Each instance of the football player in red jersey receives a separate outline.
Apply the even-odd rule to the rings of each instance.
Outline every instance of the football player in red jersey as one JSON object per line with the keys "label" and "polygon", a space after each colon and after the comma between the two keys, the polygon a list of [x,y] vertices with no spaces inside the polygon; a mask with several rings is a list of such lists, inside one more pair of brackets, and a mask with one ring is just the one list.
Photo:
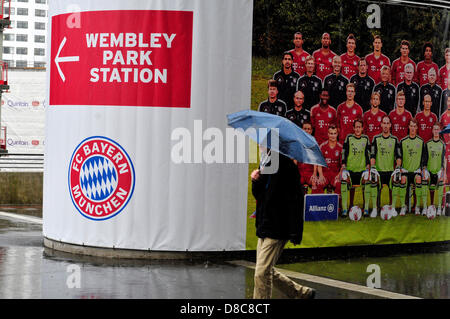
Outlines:
{"label": "football player in red jersey", "polygon": [[[446,156],[445,154],[446,160],[446,174],[447,180],[446,184],[450,184],[450,134],[443,134],[444,141],[446,146]],[[440,121],[440,123],[443,130],[447,125],[449,125],[450,123],[450,99],[448,99],[447,102],[447,110],[441,114]]]}
{"label": "football player in red jersey", "polygon": [[[311,187],[313,195],[314,194],[318,193],[317,182],[317,172],[318,166],[299,162],[297,164],[301,178],[300,182],[303,187],[304,185],[304,194],[308,194],[308,187]],[[311,135],[313,130],[312,125],[309,121],[305,121],[302,125],[302,129],[307,133]]]}
{"label": "football player in red jersey", "polygon": [[306,59],[310,54],[307,52],[303,50],[303,45],[304,41],[303,36],[301,32],[296,32],[294,35],[293,44],[294,42],[294,49],[293,49],[288,52],[292,53],[294,61],[292,67],[293,67],[293,71],[297,72],[300,76],[304,75],[306,71],[305,65]]}
{"label": "football player in red jersey", "polygon": [[[443,129],[448,125],[450,124],[450,99],[448,99],[447,102],[447,110],[441,114],[440,121],[439,121],[441,125],[442,129]],[[450,148],[450,134],[444,134],[444,141],[447,147]]]}
{"label": "football player in red jersey", "polygon": [[433,136],[432,130],[433,124],[438,121],[437,116],[431,111],[432,99],[428,94],[424,96],[423,104],[424,108],[422,112],[420,112],[416,115],[416,119],[418,124],[418,135],[423,139],[424,143],[428,142]]}
{"label": "football player in red jersey", "polygon": [[339,136],[339,143],[343,144],[348,134],[353,134],[353,122],[358,118],[362,118],[363,114],[363,111],[360,105],[357,104],[354,99],[355,95],[355,86],[353,83],[349,83],[346,88],[346,92],[347,100],[338,106],[337,111],[337,121]]}
{"label": "football player in red jersey", "polygon": [[408,135],[409,122],[412,117],[411,113],[405,109],[405,105],[406,101],[405,95],[403,91],[398,91],[396,98],[396,108],[389,113],[389,116],[391,120],[392,126],[392,133],[399,141]]}
{"label": "football player in red jersey", "polygon": [[446,89],[448,87],[450,80],[449,82],[450,72],[450,48],[446,48],[445,51],[445,63],[439,70],[439,77],[440,85],[442,89]]}
{"label": "football player in red jersey", "polygon": [[[420,61],[417,65],[417,69],[416,67],[417,73],[417,79],[419,86],[422,86],[428,83],[428,73],[430,69],[434,69],[436,72],[436,77],[439,73],[439,68],[437,64],[433,62],[432,57],[433,59],[433,46],[431,42],[426,42],[423,47],[423,52],[424,60]],[[440,83],[438,77],[437,79],[437,83]]]}
{"label": "football player in red jersey", "polygon": [[317,183],[318,193],[323,193],[325,188],[330,188],[334,190],[334,192],[340,196],[340,175],[342,164],[342,150],[343,146],[337,140],[338,132],[337,127],[332,123],[328,128],[328,140],[320,145],[320,149],[327,164],[327,167],[317,166],[318,175],[318,179]]}
{"label": "football player in red jersey", "polygon": [[409,57],[410,49],[410,45],[408,40],[402,40],[400,48],[401,56],[395,60],[392,64],[391,71],[392,78],[391,80],[395,87],[405,79],[405,71],[404,69],[407,64],[411,63],[414,68],[413,79],[416,79],[415,73],[416,65],[414,61]]}
{"label": "football player in red jersey", "polygon": [[347,46],[347,52],[341,55],[342,67],[342,74],[348,78],[350,80],[352,76],[358,73],[358,66],[360,58],[355,54],[356,43],[356,39],[354,35],[353,34],[349,34],[346,41],[347,41],[346,48]]}
{"label": "football player in red jersey", "polygon": [[322,36],[322,47],[319,49],[313,52],[313,56],[315,60],[316,69],[315,72],[318,77],[323,81],[325,77],[333,72],[332,61],[333,58],[336,54],[330,49],[331,41],[329,33],[324,33]]}
{"label": "football player in red jersey", "polygon": [[327,90],[323,89],[320,95],[320,102],[311,109],[311,120],[314,130],[314,136],[316,140],[319,145],[324,142],[328,139],[328,126],[332,124],[336,124],[336,110],[328,104],[329,94]]}
{"label": "football player in red jersey", "polygon": [[386,113],[379,109],[380,101],[380,94],[377,92],[373,92],[371,99],[371,109],[365,112],[363,116],[364,130],[364,134],[368,136],[370,143],[372,143],[373,137],[381,133],[382,131],[381,125],[383,117],[386,116]]}
{"label": "football player in red jersey", "polygon": [[373,53],[367,55],[365,58],[368,64],[368,74],[375,82],[377,85],[381,80],[380,75],[380,71],[382,67],[386,65],[390,67],[390,59],[381,52],[382,46],[382,41],[379,35],[374,36],[373,46],[374,50]]}

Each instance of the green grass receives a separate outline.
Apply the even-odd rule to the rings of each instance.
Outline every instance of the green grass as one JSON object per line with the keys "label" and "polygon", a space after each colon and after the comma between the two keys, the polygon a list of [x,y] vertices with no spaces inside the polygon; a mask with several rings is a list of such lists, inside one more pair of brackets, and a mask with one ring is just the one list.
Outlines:
{"label": "green grass", "polygon": [[[442,217],[431,221],[423,217],[407,215],[403,217],[398,217],[385,222],[379,218],[374,219],[370,218],[355,222],[348,220],[313,222],[305,222],[303,240],[301,245],[294,248],[330,247],[352,245],[385,244],[412,243],[450,240],[450,218]],[[252,103],[251,108],[255,110],[261,102],[267,98],[267,82],[280,67],[280,61],[276,58],[254,58],[252,64]],[[255,233],[255,219],[248,218],[255,210],[256,204],[251,192],[251,186],[250,173],[258,167],[258,163],[249,163],[247,219],[247,237],[246,248],[250,250],[256,249],[257,239]],[[381,193],[381,206],[388,204],[388,194],[386,186]],[[362,207],[362,194],[359,187],[355,194],[355,204]],[[293,244],[288,244],[286,248],[293,248]]]}
{"label": "green grass", "polygon": [[254,57],[252,60],[252,78],[251,101],[251,109],[256,111],[260,103],[268,98],[268,94],[267,81],[273,77],[273,74],[279,70],[281,66],[281,61],[278,59],[272,57],[268,58],[260,58]]}

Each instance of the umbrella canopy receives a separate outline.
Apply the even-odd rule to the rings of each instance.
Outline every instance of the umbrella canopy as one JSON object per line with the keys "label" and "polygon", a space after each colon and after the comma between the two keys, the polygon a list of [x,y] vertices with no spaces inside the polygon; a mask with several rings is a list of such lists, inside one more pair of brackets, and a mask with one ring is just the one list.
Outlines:
{"label": "umbrella canopy", "polygon": [[[325,167],[327,166],[319,147],[315,139],[292,122],[286,118],[263,112],[248,110],[238,112],[227,115],[228,121],[228,125],[234,128],[244,130],[245,134],[254,140],[259,144],[263,144],[275,151],[303,163],[320,165]],[[278,146],[272,142],[274,138],[278,138]]]}
{"label": "umbrella canopy", "polygon": [[450,124],[448,125],[441,131],[440,130],[440,134],[450,133]]}

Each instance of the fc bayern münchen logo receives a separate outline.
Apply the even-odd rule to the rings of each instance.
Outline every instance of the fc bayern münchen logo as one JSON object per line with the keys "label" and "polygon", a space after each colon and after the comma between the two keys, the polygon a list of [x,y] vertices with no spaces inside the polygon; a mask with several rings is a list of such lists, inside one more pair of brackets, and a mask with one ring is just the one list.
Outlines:
{"label": "fc bayern m\u00fcnchen logo", "polygon": [[76,147],[71,158],[69,167],[68,176],[69,192],[73,203],[76,209],[85,217],[92,220],[105,220],[113,217],[120,213],[126,206],[131,198],[134,190],[135,180],[135,174],[133,164],[129,156],[123,148],[116,142],[106,137],[98,136],[94,136],[85,139]]}

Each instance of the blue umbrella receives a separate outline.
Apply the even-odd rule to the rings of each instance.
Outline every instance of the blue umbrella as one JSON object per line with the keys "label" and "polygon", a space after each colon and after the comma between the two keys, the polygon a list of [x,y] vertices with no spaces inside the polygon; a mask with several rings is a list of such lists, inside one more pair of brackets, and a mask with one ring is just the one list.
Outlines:
{"label": "blue umbrella", "polygon": [[[269,148],[291,158],[303,163],[311,164],[315,164],[326,167],[327,166],[319,147],[315,139],[292,122],[286,118],[263,112],[248,110],[238,112],[227,115],[228,121],[228,125],[237,129],[243,129],[245,134],[254,140],[259,144],[265,144]],[[278,147],[272,145],[271,140],[278,137]],[[278,131],[272,130],[276,128]]]}
{"label": "blue umbrella", "polygon": [[450,124],[448,125],[441,131],[440,130],[440,134],[450,133]]}

